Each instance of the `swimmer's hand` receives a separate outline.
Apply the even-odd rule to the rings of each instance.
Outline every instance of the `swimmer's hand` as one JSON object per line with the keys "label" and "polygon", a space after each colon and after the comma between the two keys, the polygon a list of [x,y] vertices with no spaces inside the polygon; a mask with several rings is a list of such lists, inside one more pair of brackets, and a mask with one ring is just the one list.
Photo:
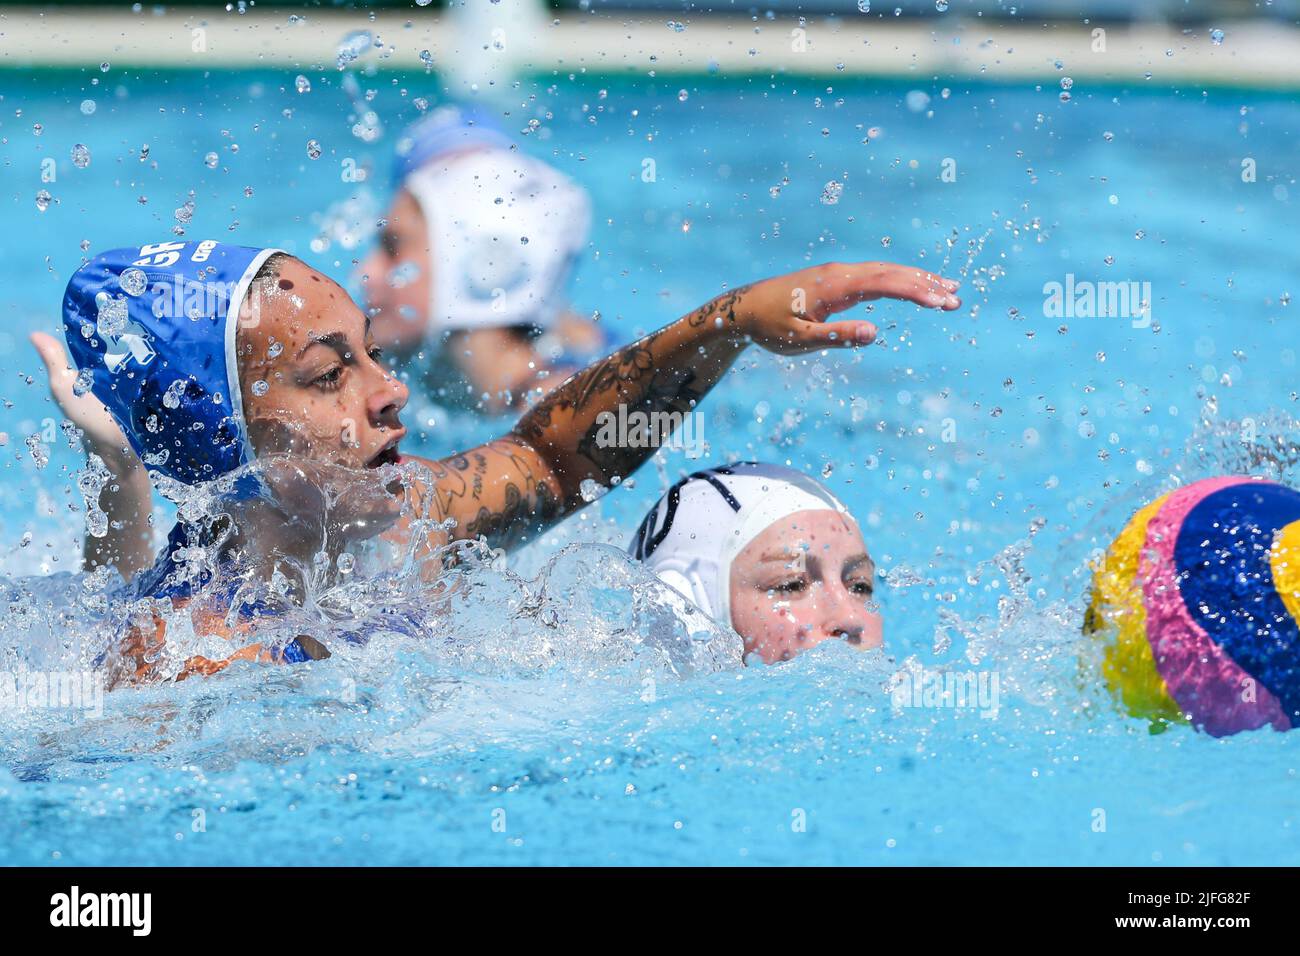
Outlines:
{"label": "swimmer's hand", "polygon": [[741,341],[750,341],[768,350],[783,354],[797,354],[833,347],[865,346],[876,340],[876,325],[864,320],[826,321],[832,316],[863,302],[886,298],[912,302],[923,307],[950,311],[959,308],[962,301],[954,294],[960,283],[914,267],[878,262],[825,264],[760,282],[724,295],[691,317],[698,321],[732,331]]}
{"label": "swimmer's hand", "polygon": [[86,570],[93,570],[102,565],[112,566],[126,582],[153,563],[151,514],[152,510],[151,486],[142,463],[129,446],[125,435],[102,403],[91,392],[78,396],[74,390],[76,374],[70,366],[62,345],[51,335],[35,331],[29,338],[46,367],[51,395],[64,414],[82,433],[85,450],[98,456],[115,478],[100,494],[99,505],[108,518],[107,531],[102,538],[86,533],[83,548],[83,559]]}
{"label": "swimmer's hand", "polygon": [[88,448],[112,465],[109,459],[123,460],[130,465],[135,456],[130,450],[125,436],[102,402],[90,392],[80,395],[75,394],[74,385],[77,374],[71,367],[61,343],[52,336],[42,332],[33,332],[29,338],[46,367],[51,395],[67,418],[82,431],[84,441]]}

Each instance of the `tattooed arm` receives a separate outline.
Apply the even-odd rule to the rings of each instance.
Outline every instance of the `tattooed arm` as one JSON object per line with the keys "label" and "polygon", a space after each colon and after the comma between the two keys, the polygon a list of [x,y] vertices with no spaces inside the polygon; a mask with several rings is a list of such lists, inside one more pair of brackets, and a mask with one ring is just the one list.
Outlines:
{"label": "tattooed arm", "polygon": [[784,355],[829,348],[865,346],[875,340],[876,328],[867,321],[825,322],[832,315],[861,302],[887,297],[947,310],[959,308],[960,300],[953,294],[959,284],[918,269],[883,263],[822,265],[727,292],[670,325],[618,351],[567,380],[526,414],[509,435],[462,455],[426,464],[435,472],[432,488],[422,489],[433,520],[457,519],[452,538],[486,536],[491,543],[508,548],[519,544],[582,506],[581,483],[588,478],[605,486],[630,475],[655,449],[599,441],[604,413],[663,412],[689,414],[751,342]]}

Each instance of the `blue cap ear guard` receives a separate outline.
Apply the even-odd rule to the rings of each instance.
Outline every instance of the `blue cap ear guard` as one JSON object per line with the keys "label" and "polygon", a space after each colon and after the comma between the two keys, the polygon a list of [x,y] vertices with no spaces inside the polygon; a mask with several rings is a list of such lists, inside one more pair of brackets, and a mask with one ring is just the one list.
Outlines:
{"label": "blue cap ear guard", "polygon": [[63,306],[64,332],[72,359],[80,371],[79,382],[105,404],[146,466],[190,485],[214,479],[254,460],[242,409],[236,343],[241,305],[260,267],[279,250],[245,247],[212,241],[192,242],[176,241],[108,251],[93,258],[73,275],[66,289]]}

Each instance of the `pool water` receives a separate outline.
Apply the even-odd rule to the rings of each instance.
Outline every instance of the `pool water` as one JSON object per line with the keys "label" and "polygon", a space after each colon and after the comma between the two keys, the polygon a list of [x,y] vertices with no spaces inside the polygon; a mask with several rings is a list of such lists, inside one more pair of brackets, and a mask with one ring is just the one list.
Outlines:
{"label": "pool water", "polygon": [[[577,77],[524,81],[511,116],[526,151],[548,158],[591,190],[597,220],[571,295],[622,341],[663,324],[732,285],[827,260],[889,259],[964,277],[966,306],[951,315],[877,303],[882,342],[867,351],[781,360],[754,351],[704,404],[707,457],[670,453],[503,567],[471,562],[454,600],[428,602],[410,580],[378,577],[309,611],[323,641],[368,602],[408,621],[324,662],[290,668],[243,666],[216,678],[107,694],[100,715],[0,708],[0,861],[7,864],[638,863],[1278,864],[1300,861],[1295,736],[1264,730],[1219,741],[1180,727],[1160,734],[1116,712],[1088,677],[1091,651],[1078,636],[1090,559],[1139,504],[1182,481],[1241,470],[1297,482],[1294,213],[1300,102],[1252,91],[1132,85],[1012,87],[941,79],[894,84],[777,79]],[[294,73],[100,72],[0,72],[0,154],[6,234],[0,242],[1,382],[0,572],[8,612],[0,628],[5,670],[76,668],[106,641],[115,610],[93,582],[75,574],[81,518],[76,469],[25,334],[57,327],[62,290],[84,251],[185,236],[279,245],[343,280],[359,256],[335,216],[343,202],[381,210],[394,134],[434,85],[424,74],[363,77],[385,132],[364,143],[336,74],[310,75],[311,92],[297,93]],[[740,667],[733,635],[700,621],[676,622],[660,588],[618,554],[643,511],[681,471],[734,457],[783,460],[821,476],[858,516],[880,571],[886,653],[825,645],[780,667]],[[1046,315],[1045,282],[1149,282],[1149,309],[1122,318]],[[410,450],[442,454],[505,428],[416,399],[406,413]],[[997,695],[979,707],[899,706],[898,682],[917,669],[996,678]],[[72,163],[74,144],[89,148],[89,166]]]}

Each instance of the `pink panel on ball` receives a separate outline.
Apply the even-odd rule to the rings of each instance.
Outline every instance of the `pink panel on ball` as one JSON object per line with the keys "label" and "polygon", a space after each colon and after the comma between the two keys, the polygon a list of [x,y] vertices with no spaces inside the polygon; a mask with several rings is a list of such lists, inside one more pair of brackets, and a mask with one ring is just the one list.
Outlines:
{"label": "pink panel on ball", "polygon": [[1208,495],[1235,484],[1249,483],[1251,479],[1235,476],[1202,480],[1174,492],[1148,525],[1146,540],[1140,559],[1139,571],[1147,617],[1147,633],[1158,669],[1171,696],[1197,727],[1217,737],[1270,724],[1281,731],[1291,727],[1277,699],[1261,684],[1254,682],[1254,702],[1241,699],[1250,675],[1232,660],[1190,615],[1178,589],[1174,551],[1178,533],[1187,514]]}

